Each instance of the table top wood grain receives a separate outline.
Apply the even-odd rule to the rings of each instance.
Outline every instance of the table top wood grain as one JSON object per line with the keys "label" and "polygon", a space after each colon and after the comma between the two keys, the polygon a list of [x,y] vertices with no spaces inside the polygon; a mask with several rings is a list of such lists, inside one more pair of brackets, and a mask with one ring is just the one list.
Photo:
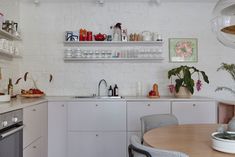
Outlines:
{"label": "table top wood grain", "polygon": [[187,124],[189,125],[184,125],[170,126],[153,129],[149,131],[144,134],[144,143],[152,147],[162,149],[173,150],[183,152],[187,154],[191,157],[235,157],[235,154],[230,154],[221,152],[214,150],[211,146],[211,134],[216,131],[216,129],[220,126],[217,124]]}

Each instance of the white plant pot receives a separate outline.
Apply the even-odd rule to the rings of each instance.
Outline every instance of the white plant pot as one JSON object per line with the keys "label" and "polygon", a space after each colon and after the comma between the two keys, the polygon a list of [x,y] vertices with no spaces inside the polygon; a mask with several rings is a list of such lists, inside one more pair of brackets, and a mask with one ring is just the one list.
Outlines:
{"label": "white plant pot", "polygon": [[192,95],[189,90],[185,87],[180,87],[179,91],[177,94],[175,91],[174,96],[177,98],[191,98]]}

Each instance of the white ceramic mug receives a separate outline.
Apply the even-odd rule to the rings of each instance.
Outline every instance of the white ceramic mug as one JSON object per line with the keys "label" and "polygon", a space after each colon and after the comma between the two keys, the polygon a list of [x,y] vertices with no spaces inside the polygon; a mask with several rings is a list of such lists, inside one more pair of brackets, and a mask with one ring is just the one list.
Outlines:
{"label": "white ceramic mug", "polygon": [[143,41],[152,41],[152,33],[148,31],[143,31],[142,33],[143,39]]}
{"label": "white ceramic mug", "polygon": [[163,39],[162,40],[162,35],[158,33],[153,33],[153,41],[162,41]]}

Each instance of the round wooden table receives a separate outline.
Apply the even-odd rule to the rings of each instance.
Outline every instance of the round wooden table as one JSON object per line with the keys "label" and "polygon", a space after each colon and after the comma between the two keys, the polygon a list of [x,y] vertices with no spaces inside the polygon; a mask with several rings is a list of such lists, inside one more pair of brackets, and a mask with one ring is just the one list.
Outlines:
{"label": "round wooden table", "polygon": [[215,132],[217,128],[220,125],[216,124],[191,124],[189,125],[184,125],[170,126],[153,129],[145,133],[143,138],[144,138],[145,145],[146,144],[152,147],[157,148],[169,150],[173,150],[183,152],[187,154],[191,157],[235,157],[235,154],[230,154],[217,151],[212,149],[211,144],[211,133]]}

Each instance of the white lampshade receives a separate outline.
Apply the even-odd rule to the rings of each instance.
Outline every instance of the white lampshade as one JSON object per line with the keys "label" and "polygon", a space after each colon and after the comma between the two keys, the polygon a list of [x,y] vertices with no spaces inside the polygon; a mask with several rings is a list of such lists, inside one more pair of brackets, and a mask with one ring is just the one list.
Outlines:
{"label": "white lampshade", "polygon": [[235,48],[235,0],[219,0],[215,7],[213,11],[213,18],[211,22],[213,31],[214,31],[219,41],[226,46],[230,47]]}

